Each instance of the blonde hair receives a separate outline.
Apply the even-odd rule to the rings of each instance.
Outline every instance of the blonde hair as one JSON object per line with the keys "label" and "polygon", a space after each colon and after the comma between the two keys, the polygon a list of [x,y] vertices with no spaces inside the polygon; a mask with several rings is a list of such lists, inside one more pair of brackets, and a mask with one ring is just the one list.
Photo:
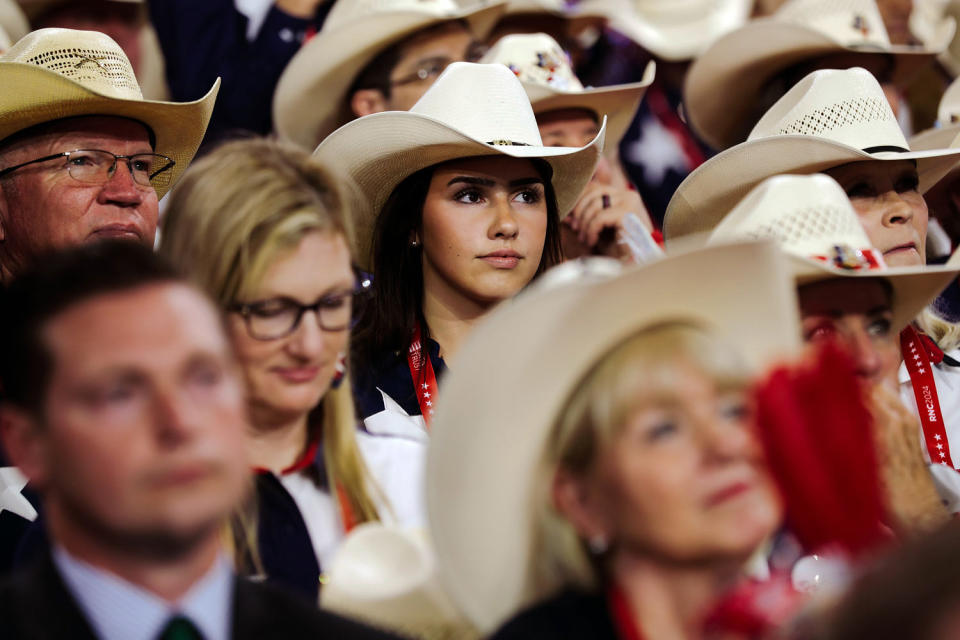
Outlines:
{"label": "blonde hair", "polygon": [[[271,140],[256,138],[227,143],[193,163],[173,192],[163,221],[160,252],[223,307],[252,294],[269,267],[278,257],[296,248],[304,236],[317,231],[342,235],[348,246],[352,246],[353,225],[329,174],[303,150]],[[323,453],[331,494],[342,489],[357,524],[379,519],[376,502],[381,496],[361,457],[355,437],[357,421],[348,377],[336,388],[328,391],[322,401],[322,433]]]}
{"label": "blonde hair", "polygon": [[533,546],[531,571],[533,591],[540,594],[566,585],[588,589],[595,588],[602,579],[602,567],[572,526],[555,507],[552,498],[552,485],[558,469],[562,469],[578,477],[586,476],[594,468],[599,452],[612,443],[632,414],[645,402],[644,389],[681,386],[678,363],[688,363],[707,375],[722,389],[742,388],[747,384],[748,374],[739,356],[700,328],[679,322],[671,322],[650,327],[624,341],[600,358],[575,387],[566,405],[560,412],[545,446],[536,484]]}
{"label": "blonde hair", "polygon": [[918,326],[928,335],[932,338],[943,351],[948,351],[956,349],[960,346],[960,324],[949,322],[936,313],[933,309],[926,307],[916,319]]}

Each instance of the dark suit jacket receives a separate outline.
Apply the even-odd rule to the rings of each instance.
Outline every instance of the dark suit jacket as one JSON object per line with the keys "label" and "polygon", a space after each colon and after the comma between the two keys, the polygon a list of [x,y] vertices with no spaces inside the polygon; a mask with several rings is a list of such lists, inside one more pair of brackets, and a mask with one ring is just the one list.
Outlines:
{"label": "dark suit jacket", "polygon": [[535,605],[519,614],[508,622],[492,636],[491,640],[617,640],[618,636],[609,611],[604,595],[587,593],[574,590],[567,590],[548,600]]}
{"label": "dark suit jacket", "polygon": [[[45,555],[30,567],[9,577],[0,584],[0,636],[5,640],[97,640],[89,624],[65,586],[49,555]],[[232,632],[234,640],[294,639],[396,640],[396,637],[322,611],[303,603],[297,598],[272,587],[237,579],[235,583]]]}

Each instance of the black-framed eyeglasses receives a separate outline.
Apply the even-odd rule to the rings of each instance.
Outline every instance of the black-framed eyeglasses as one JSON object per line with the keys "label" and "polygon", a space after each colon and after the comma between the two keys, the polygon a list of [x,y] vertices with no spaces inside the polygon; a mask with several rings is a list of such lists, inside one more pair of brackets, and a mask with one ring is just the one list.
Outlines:
{"label": "black-framed eyeglasses", "polygon": [[108,151],[93,149],[79,149],[46,156],[0,170],[0,178],[26,166],[50,161],[60,158],[67,158],[64,166],[71,177],[77,181],[92,184],[102,184],[110,180],[115,173],[118,161],[124,160],[134,180],[139,185],[150,187],[157,187],[157,178],[175,166],[175,161],[165,155],[153,153],[143,153],[128,155],[118,155]]}
{"label": "black-framed eyeglasses", "polygon": [[353,315],[353,299],[367,292],[371,286],[371,280],[360,273],[353,289],[342,293],[325,296],[311,304],[305,305],[289,297],[281,297],[246,303],[236,303],[228,306],[226,310],[242,315],[250,337],[259,340],[273,340],[285,337],[296,331],[305,312],[311,311],[316,315],[318,326],[324,330],[332,332],[345,330],[351,327]]}

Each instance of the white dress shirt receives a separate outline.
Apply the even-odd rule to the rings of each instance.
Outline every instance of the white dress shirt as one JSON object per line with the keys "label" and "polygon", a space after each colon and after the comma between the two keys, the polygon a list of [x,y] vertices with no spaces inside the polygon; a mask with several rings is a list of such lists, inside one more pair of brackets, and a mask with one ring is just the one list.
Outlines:
{"label": "white dress shirt", "polygon": [[56,546],[53,550],[53,560],[68,590],[76,601],[99,640],[155,640],[172,617],[179,615],[190,620],[206,640],[229,640],[231,633],[233,574],[229,561],[221,556],[208,573],[200,580],[176,603],[171,603],[115,575],[97,568],[72,556],[62,547]]}

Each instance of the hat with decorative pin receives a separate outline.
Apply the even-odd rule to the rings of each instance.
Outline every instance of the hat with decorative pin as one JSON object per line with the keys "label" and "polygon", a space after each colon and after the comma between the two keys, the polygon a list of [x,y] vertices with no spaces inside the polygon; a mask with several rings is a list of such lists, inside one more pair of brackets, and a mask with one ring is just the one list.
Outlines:
{"label": "hat with decorative pin", "polygon": [[885,279],[892,287],[892,331],[897,333],[913,320],[960,272],[960,253],[956,254],[944,266],[887,267],[884,262],[882,248],[873,247],[842,187],[828,175],[781,175],[767,179],[752,190],[724,219],[709,236],[707,245],[773,238],[790,259],[790,267],[798,286],[818,281],[840,277]]}
{"label": "hat with decorative pin", "polygon": [[152,184],[161,198],[177,180],[193,158],[204,136],[219,87],[219,78],[204,98],[186,103],[145,100],[127,56],[113,39],[99,32],[49,28],[31,32],[0,56],[0,84],[4,89],[0,94],[0,141],[34,125],[77,116],[116,116],[140,121],[151,130],[155,139],[155,151],[171,158],[175,163],[172,169],[158,175]]}
{"label": "hat with decorative pin", "polygon": [[504,64],[519,78],[529,98],[536,116],[563,109],[584,109],[593,113],[598,125],[604,116],[608,118],[606,148],[615,150],[631,123],[647,87],[652,83],[655,71],[655,63],[648,63],[641,82],[595,88],[585,88],[576,76],[566,54],[558,43],[546,33],[520,34],[504,36],[481,58],[480,63]]}
{"label": "hat with decorative pin", "polygon": [[947,47],[956,29],[953,19],[944,19],[926,29],[926,42],[918,45],[892,44],[875,0],[789,0],[772,16],[753,20],[715,41],[691,66],[685,79],[684,104],[688,121],[699,136],[716,149],[724,149],[743,141],[759,116],[765,99],[778,97],[772,82],[778,75],[794,66],[832,54],[849,55],[849,66],[869,66],[883,56],[892,58],[897,76],[908,77],[921,65],[930,61]]}
{"label": "hat with decorative pin", "polygon": [[768,110],[744,142],[714,156],[692,172],[680,185],[669,202],[665,215],[664,234],[667,240],[713,229],[750,190],[765,178],[784,173],[810,174],[853,162],[873,160],[886,161],[911,160],[917,163],[920,193],[925,192],[947,174],[960,157],[960,148],[911,151],[878,81],[863,68],[843,70],[820,70],[807,75]]}
{"label": "hat with decorative pin", "polygon": [[275,126],[279,135],[307,149],[313,149],[332,131],[354,118],[348,103],[350,90],[358,75],[380,53],[418,32],[447,22],[462,21],[478,40],[483,40],[506,9],[503,2],[488,2],[484,0],[459,4],[454,0],[348,0],[334,3],[320,31],[300,49],[283,71],[274,94],[273,110]]}
{"label": "hat with decorative pin", "polygon": [[570,211],[590,179],[602,151],[606,127],[605,119],[601,121],[600,131],[594,140],[580,148],[543,146],[536,120],[523,87],[515,75],[504,65],[457,62],[450,65],[417,103],[408,111],[392,111],[372,114],[348,123],[328,136],[317,148],[314,155],[333,171],[340,172],[355,185],[352,208],[357,234],[354,255],[362,267],[369,268],[374,224],[381,209],[399,183],[417,171],[449,160],[482,156],[542,159],[552,167],[552,182],[560,213]]}

